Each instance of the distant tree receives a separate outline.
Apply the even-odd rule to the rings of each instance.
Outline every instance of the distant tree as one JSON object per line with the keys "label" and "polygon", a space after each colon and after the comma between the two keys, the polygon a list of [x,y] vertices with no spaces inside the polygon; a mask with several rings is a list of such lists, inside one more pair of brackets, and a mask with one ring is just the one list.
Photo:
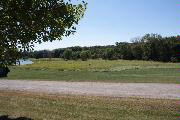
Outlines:
{"label": "distant tree", "polygon": [[131,47],[133,58],[138,60],[142,60],[142,56],[143,52],[141,43],[136,43],[132,44],[132,47]]}
{"label": "distant tree", "polygon": [[82,51],[80,54],[81,59],[84,61],[88,60],[88,59],[90,56],[90,52],[88,51]]}
{"label": "distant tree", "polygon": [[113,60],[117,59],[116,53],[115,52],[113,48],[107,48],[104,53],[103,57],[104,59]]}
{"label": "distant tree", "polygon": [[[52,51],[51,51],[52,56],[58,56],[61,58],[63,58],[64,51],[71,50],[72,54],[69,55],[72,56],[67,58],[75,60],[80,59],[80,58],[84,60],[91,59],[97,59],[99,58],[111,60],[117,59],[134,60],[150,60],[168,62],[179,62],[180,60],[180,38],[179,36],[165,37],[160,36],[162,35],[154,34],[147,34],[142,37],[136,38],[131,41],[131,43],[125,42],[117,42],[116,45],[101,46],[81,47],[78,46],[74,47],[66,48],[62,48]],[[45,51],[34,51],[34,56],[42,57],[44,52]]]}
{"label": "distant tree", "polygon": [[43,51],[34,51],[34,58],[39,59],[39,58],[43,58]]}
{"label": "distant tree", "polygon": [[172,37],[169,37],[167,38],[168,37],[164,38],[168,40],[166,40],[169,48],[169,50],[168,54],[170,54],[167,56],[171,58],[169,59],[173,62],[180,62],[180,36],[174,37],[176,36]]}
{"label": "distant tree", "polygon": [[144,43],[143,46],[144,44],[143,49],[144,53],[143,54],[143,59],[146,60],[156,60],[157,62],[159,55],[160,50],[161,52],[160,48],[162,44],[161,41],[162,43],[162,36],[158,34],[145,34],[147,35],[143,36],[141,41]]}
{"label": "distant tree", "polygon": [[91,54],[91,58],[94,59],[103,58],[104,51],[104,47],[107,47],[105,46],[94,46],[90,48]]}
{"label": "distant tree", "polygon": [[59,58],[60,57],[60,53],[58,49],[55,49],[54,52],[54,58]]}
{"label": "distant tree", "polygon": [[78,46],[74,46],[76,47],[71,47],[71,48],[73,52],[82,51],[82,47]]}
{"label": "distant tree", "polygon": [[120,59],[131,60],[133,59],[133,54],[132,53],[131,46],[132,44],[125,42],[119,42],[121,43],[116,43],[116,51],[118,52],[118,56]]}
{"label": "distant tree", "polygon": [[63,54],[63,58],[66,60],[68,60],[72,59],[72,50],[70,49],[66,49]]}
{"label": "distant tree", "polygon": [[140,60],[142,60],[143,49],[142,44],[143,46],[143,42],[142,42],[140,37],[136,37],[136,38],[131,39],[132,44],[131,45],[131,49],[133,57],[133,59]]}
{"label": "distant tree", "polygon": [[72,52],[72,59],[74,60],[78,60],[80,57],[80,52],[79,51],[77,52]]}

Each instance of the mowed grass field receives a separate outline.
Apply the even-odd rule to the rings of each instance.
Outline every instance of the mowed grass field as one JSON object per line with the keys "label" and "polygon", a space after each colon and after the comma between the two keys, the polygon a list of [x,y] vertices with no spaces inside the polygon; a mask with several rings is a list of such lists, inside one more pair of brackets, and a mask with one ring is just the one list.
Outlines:
{"label": "mowed grass field", "polygon": [[147,83],[179,83],[180,81],[180,63],[168,63],[148,61],[139,61],[117,60],[112,61],[106,60],[96,60],[80,61],[82,60],[74,61],[66,61],[58,59],[41,59],[37,60],[33,60],[34,64],[30,65],[17,66],[11,67],[11,71],[7,79],[39,80],[45,80],[68,81],[87,81],[110,82],[114,82]]}
{"label": "mowed grass field", "polygon": [[81,96],[53,95],[49,95],[29,93],[18,92],[14,92],[0,91],[0,116],[7,115],[11,118],[25,117],[30,118],[36,120],[177,120],[179,116],[180,107],[178,105],[178,100],[171,100],[149,99],[121,98],[87,97]]}

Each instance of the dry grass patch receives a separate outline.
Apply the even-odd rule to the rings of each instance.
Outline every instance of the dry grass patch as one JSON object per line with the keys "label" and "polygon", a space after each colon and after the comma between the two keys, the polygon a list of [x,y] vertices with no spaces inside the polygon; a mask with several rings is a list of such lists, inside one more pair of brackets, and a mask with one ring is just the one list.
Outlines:
{"label": "dry grass patch", "polygon": [[0,115],[9,115],[12,117],[18,117],[23,116],[37,120],[47,119],[48,120],[57,120],[62,119],[62,120],[66,119],[71,120],[82,120],[80,119],[87,120],[106,120],[104,119],[113,120],[118,120],[116,119],[125,120],[177,120],[180,109],[178,105],[178,100],[172,100],[150,99],[146,99],[124,98],[120,98],[98,97],[77,96],[61,95],[55,95],[39,94],[20,92],[14,92],[0,91]]}

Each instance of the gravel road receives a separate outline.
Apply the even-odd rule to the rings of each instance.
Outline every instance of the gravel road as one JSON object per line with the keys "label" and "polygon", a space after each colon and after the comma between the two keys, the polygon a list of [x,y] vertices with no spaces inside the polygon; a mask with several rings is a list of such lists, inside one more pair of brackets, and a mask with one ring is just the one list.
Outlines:
{"label": "gravel road", "polygon": [[180,99],[180,85],[178,84],[167,84],[147,83],[111,83],[91,82],[68,82],[48,81],[38,81],[8,80],[0,80],[0,90],[4,90],[17,91],[41,93],[56,94],[64,94],[81,95],[98,96],[119,97],[132,97],[149,98],[170,99]]}

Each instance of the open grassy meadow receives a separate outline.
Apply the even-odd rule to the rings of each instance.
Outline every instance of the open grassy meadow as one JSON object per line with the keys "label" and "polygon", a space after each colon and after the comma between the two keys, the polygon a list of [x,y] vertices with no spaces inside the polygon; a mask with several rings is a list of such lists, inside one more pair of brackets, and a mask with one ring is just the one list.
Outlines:
{"label": "open grassy meadow", "polygon": [[17,66],[11,67],[11,71],[7,79],[39,80],[46,80],[69,81],[87,81],[110,82],[116,82],[149,83],[179,83],[180,81],[180,71],[179,69],[180,63],[166,63],[160,62],[144,61],[140,61],[118,60],[111,61],[107,60],[96,60],[80,61],[82,60],[74,61],[66,61],[58,59],[41,59],[37,60],[33,59],[34,64],[30,65]]}
{"label": "open grassy meadow", "polygon": [[12,118],[25,117],[30,118],[36,120],[61,120],[59,119],[66,120],[84,120],[82,119],[91,120],[177,120],[179,115],[179,109],[177,100],[170,100],[150,99],[120,98],[88,97],[80,96],[76,96],[58,95],[60,96],[52,95],[37,94],[31,93],[16,92],[12,92],[0,91],[0,116],[7,115]]}

